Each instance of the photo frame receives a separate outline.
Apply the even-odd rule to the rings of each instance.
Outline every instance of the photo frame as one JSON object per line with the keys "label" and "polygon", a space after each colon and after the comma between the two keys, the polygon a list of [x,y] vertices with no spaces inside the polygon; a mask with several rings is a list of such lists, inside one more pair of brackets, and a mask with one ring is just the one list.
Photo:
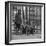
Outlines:
{"label": "photo frame", "polygon": [[34,2],[36,3],[32,2],[18,2],[12,1],[9,1],[5,2],[5,44],[9,45],[14,44],[22,44],[35,43],[44,43],[45,41],[45,3],[38,3]]}

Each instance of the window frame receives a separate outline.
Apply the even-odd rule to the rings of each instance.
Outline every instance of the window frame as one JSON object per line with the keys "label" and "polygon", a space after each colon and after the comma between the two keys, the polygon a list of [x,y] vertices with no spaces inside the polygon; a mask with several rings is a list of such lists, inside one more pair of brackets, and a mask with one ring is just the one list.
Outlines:
{"label": "window frame", "polygon": [[[45,42],[45,3],[33,3],[33,2],[14,2],[14,1],[8,1],[8,2],[5,2],[5,44],[10,45],[12,44],[44,43]],[[25,42],[25,43],[22,42],[22,43],[9,43],[10,39],[9,39],[11,36],[9,35],[10,34],[10,31],[9,30],[11,29],[9,28],[9,18],[10,16],[9,15],[10,15],[10,12],[8,13],[8,11],[11,11],[9,9],[11,9],[9,8],[11,3],[15,4],[15,3],[18,3],[18,5],[22,3],[22,5],[24,5],[27,4],[27,6],[30,6],[30,4],[37,5],[38,4],[40,6],[40,4],[41,4],[41,7],[43,5],[44,8],[43,9],[44,9],[44,36],[43,37],[44,37],[44,40],[39,42]],[[6,22],[7,21],[7,22]],[[8,22],[8,23],[7,23]]]}

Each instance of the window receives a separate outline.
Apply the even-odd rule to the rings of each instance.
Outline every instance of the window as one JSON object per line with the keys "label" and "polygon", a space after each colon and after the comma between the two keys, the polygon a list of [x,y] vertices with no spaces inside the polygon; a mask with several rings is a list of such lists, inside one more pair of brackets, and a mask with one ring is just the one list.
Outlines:
{"label": "window", "polygon": [[[21,25],[19,26],[23,26],[25,29],[26,26],[34,29],[33,33],[34,32],[35,34],[37,29],[37,33],[40,33],[41,31],[40,26],[41,28],[41,17],[40,19],[41,15],[41,12],[40,14],[41,10],[41,7],[37,6],[39,7],[35,6],[13,6],[13,15],[11,17],[12,25],[11,23],[12,27],[11,25],[12,32],[16,32],[17,31],[16,27],[17,29],[16,25],[16,23]],[[22,29],[19,33],[21,32],[22,34]],[[38,30],[39,30],[39,31],[38,32]],[[25,34],[26,34],[26,33],[25,32]]]}

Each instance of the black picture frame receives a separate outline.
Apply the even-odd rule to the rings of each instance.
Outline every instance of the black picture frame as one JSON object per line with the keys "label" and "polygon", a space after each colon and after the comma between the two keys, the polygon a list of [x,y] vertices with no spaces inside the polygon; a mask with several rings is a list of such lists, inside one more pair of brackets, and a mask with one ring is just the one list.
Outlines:
{"label": "black picture frame", "polygon": [[[8,1],[6,2],[5,3],[5,43],[6,45],[10,45],[21,44],[30,44],[41,43],[45,43],[45,3],[32,2],[22,2],[12,1]],[[20,43],[14,43],[10,44],[9,41],[9,12],[8,14],[9,10],[8,4],[11,3],[18,3],[31,4],[40,4],[44,5],[44,41],[36,42],[32,42]],[[6,20],[6,18],[7,18],[7,19]]]}

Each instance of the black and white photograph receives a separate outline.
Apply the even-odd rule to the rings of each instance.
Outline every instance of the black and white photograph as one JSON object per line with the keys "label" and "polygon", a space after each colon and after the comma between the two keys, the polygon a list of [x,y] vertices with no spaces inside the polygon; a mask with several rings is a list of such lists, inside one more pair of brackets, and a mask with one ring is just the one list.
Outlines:
{"label": "black and white photograph", "polygon": [[44,42],[44,32],[45,34],[44,25],[44,19],[45,13],[44,15],[45,10],[44,6],[45,8],[45,4],[43,3],[39,3],[25,2],[18,2],[10,1],[12,2],[8,1],[10,2],[5,2],[5,17],[6,21],[6,25],[5,29],[6,27],[5,34],[5,40],[6,44],[12,44],[25,43],[33,43],[37,42],[35,43],[40,42]]}

